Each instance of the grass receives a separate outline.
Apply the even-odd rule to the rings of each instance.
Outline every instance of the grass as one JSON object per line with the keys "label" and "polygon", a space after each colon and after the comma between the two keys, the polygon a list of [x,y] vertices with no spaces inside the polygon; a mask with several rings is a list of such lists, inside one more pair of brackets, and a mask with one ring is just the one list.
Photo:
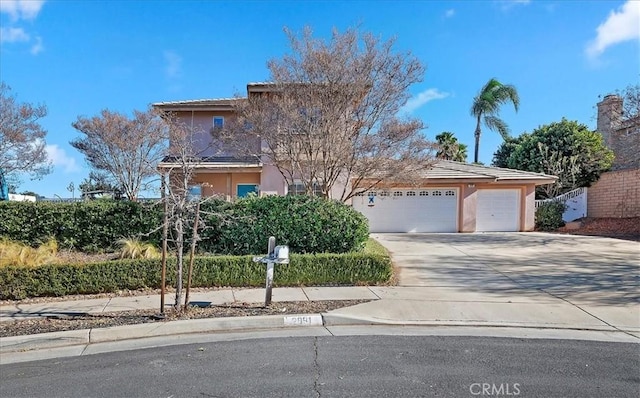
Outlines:
{"label": "grass", "polygon": [[143,242],[136,238],[131,238],[127,239],[122,239],[118,241],[120,248],[120,259],[151,259],[160,257],[160,251],[156,247],[149,243]]}
{"label": "grass", "polygon": [[33,248],[24,244],[16,242],[4,238],[0,240],[0,267],[11,265],[15,265],[27,267],[36,267],[47,264],[52,264],[57,262],[58,243],[55,239],[51,239],[37,248]]}

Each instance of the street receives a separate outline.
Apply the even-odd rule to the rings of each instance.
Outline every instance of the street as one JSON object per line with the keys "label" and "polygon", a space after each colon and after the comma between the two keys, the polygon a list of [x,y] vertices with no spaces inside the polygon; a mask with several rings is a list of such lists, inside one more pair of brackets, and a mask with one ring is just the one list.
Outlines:
{"label": "street", "polygon": [[446,397],[502,396],[541,397],[637,397],[640,392],[640,345],[631,343],[609,343],[597,341],[480,337],[408,336],[308,337],[271,338],[183,345],[11,364],[0,366],[0,396],[5,397],[313,397],[431,396]]}

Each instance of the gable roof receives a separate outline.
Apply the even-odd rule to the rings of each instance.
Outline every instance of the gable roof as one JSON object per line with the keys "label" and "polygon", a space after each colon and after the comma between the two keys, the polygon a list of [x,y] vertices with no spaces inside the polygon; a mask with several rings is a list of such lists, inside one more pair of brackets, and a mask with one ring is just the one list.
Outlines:
{"label": "gable roof", "polygon": [[423,175],[426,180],[436,181],[441,182],[453,180],[460,180],[480,182],[499,182],[503,183],[514,182],[532,182],[538,185],[553,183],[558,177],[541,173],[536,173],[512,169],[485,166],[458,162],[447,160],[440,160],[429,169],[424,171]]}

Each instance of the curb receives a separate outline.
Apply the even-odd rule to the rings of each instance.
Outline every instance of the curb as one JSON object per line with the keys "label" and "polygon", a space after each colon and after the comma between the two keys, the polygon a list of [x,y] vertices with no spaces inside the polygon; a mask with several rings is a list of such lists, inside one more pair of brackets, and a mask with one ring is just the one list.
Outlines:
{"label": "curb", "polygon": [[185,334],[192,334],[223,331],[228,332],[248,330],[292,328],[311,326],[323,326],[323,314],[300,314],[298,315],[272,315],[244,317],[210,318],[139,324],[58,332],[6,337],[0,338],[0,354],[24,352],[78,345],[90,345],[90,344]]}
{"label": "curb", "polygon": [[410,326],[433,327],[466,327],[511,328],[586,331],[624,333],[638,333],[633,331],[622,331],[604,327],[582,328],[571,327],[567,325],[544,325],[534,324],[462,322],[458,321],[400,321],[327,313],[315,314],[281,315],[272,315],[241,317],[209,318],[150,323],[46,333],[6,337],[0,338],[0,355],[6,354],[32,353],[40,350],[57,349],[76,346],[88,346],[92,344],[181,335],[223,332],[251,331],[275,329],[293,329],[314,326],[330,327],[335,326]]}

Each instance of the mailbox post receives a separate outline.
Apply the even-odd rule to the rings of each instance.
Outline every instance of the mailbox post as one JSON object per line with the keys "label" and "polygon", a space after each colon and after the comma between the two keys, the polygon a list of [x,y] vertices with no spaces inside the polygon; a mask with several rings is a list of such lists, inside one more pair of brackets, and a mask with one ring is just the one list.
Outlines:
{"label": "mailbox post", "polygon": [[272,289],[274,273],[274,264],[289,264],[289,250],[288,246],[275,246],[275,237],[271,236],[268,241],[268,251],[267,256],[261,257],[254,257],[252,261],[257,262],[266,263],[266,284],[265,303],[265,307],[270,305],[272,300]]}

